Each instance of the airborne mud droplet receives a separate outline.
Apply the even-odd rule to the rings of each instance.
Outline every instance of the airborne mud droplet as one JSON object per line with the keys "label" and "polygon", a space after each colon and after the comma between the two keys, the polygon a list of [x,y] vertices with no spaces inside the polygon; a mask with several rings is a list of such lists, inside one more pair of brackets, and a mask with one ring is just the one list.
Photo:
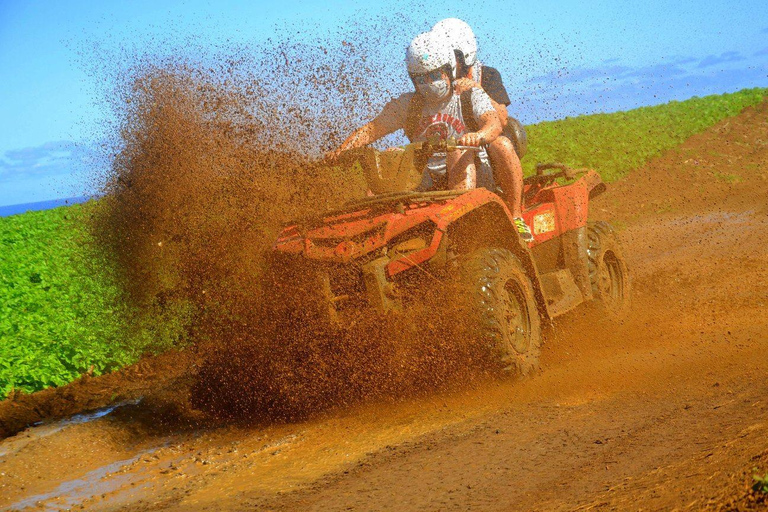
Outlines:
{"label": "airborne mud droplet", "polygon": [[112,99],[119,135],[94,228],[99,244],[116,262],[126,297],[158,331],[184,337],[200,349],[206,358],[190,396],[194,404],[218,416],[248,418],[297,418],[323,409],[373,397],[392,397],[419,390],[426,391],[455,382],[458,374],[466,384],[477,365],[470,351],[446,333],[440,335],[423,324],[398,325],[394,319],[369,319],[338,334],[309,329],[313,334],[299,336],[295,318],[275,318],[264,298],[268,254],[281,225],[292,219],[311,216],[365,194],[363,177],[320,164],[320,154],[339,143],[356,125],[375,114],[375,109],[409,85],[403,76],[385,76],[375,57],[392,37],[406,46],[410,34],[392,22],[382,22],[378,30],[360,30],[335,42],[277,44],[266,50],[233,46],[194,57],[131,56],[132,65],[117,76],[117,95]]}

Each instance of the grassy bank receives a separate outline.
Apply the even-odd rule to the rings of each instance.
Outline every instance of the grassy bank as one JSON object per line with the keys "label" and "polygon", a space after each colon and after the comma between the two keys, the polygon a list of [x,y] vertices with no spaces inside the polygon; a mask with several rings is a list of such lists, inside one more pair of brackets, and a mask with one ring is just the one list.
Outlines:
{"label": "grassy bank", "polygon": [[[46,387],[66,384],[85,372],[104,373],[131,363],[146,349],[167,346],[177,338],[178,330],[169,319],[155,321],[152,326],[129,326],[130,311],[120,306],[119,288],[108,272],[109,264],[91,251],[86,226],[93,203],[0,218],[0,399],[14,389],[32,392]],[[725,95],[705,97],[624,112],[580,117],[528,126],[529,152],[523,163],[527,173],[531,173],[536,162],[560,161],[574,166],[595,168],[609,181],[615,180],[693,135],[763,99],[768,89],[753,89]]]}
{"label": "grassy bank", "polygon": [[88,371],[98,375],[134,361],[135,356],[121,341],[121,324],[115,319],[121,315],[114,308],[118,291],[105,274],[98,271],[101,266],[86,250],[87,239],[84,218],[90,205],[76,205],[44,211],[32,212],[0,219],[0,357],[0,397],[14,389],[29,391],[65,384]]}
{"label": "grassy bank", "polygon": [[577,167],[587,167],[597,169],[605,181],[613,181],[694,135],[724,119],[737,114],[747,107],[761,102],[768,93],[766,88],[745,89],[736,93],[692,98],[683,102],[674,101],[666,104],[610,114],[598,114],[536,124],[526,127],[528,138],[528,153],[522,161],[526,174],[532,174],[536,163],[558,161]]}

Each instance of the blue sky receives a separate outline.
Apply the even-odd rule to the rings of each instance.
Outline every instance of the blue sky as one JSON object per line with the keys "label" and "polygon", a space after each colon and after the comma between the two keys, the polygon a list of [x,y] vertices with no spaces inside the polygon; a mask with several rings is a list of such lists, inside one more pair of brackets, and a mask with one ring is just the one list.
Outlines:
{"label": "blue sky", "polygon": [[[0,0],[0,206],[77,195],[88,191],[84,176],[93,163],[87,149],[105,116],[98,76],[89,70],[90,49],[96,45],[118,56],[120,48],[163,44],[183,46],[186,38],[193,37],[198,44],[240,43],[259,46],[267,40],[333,38],[351,24],[364,27],[377,17],[402,17],[405,34],[415,35],[443,17],[457,16],[471,23],[479,40],[481,59],[501,70],[513,101],[510,111],[526,123],[594,112],[607,112],[759,86],[768,86],[768,3],[763,0],[727,4],[721,1],[576,2],[471,0],[425,6],[423,2],[403,1],[372,2],[363,7],[352,1],[299,2],[187,1],[139,0],[128,2]],[[385,39],[380,54],[371,56],[387,61],[386,65],[400,67],[407,36]],[[402,73],[403,87],[409,86]]]}

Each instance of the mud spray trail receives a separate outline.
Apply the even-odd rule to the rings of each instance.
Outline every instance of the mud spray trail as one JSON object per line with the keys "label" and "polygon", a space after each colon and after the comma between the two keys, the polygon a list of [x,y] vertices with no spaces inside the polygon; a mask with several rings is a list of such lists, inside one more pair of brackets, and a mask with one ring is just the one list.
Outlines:
{"label": "mud spray trail", "polygon": [[[62,423],[31,428],[0,443],[0,508],[116,510],[435,510],[589,510],[748,509],[749,503],[742,500],[752,467],[768,466],[768,203],[768,104],[762,104],[697,136],[616,184],[594,205],[591,215],[618,223],[634,278],[633,315],[622,325],[611,325],[588,311],[562,319],[545,346],[540,374],[521,382],[481,385],[459,393],[445,392],[397,401],[374,402],[326,412],[309,420],[251,426],[181,426],[158,421],[158,408],[148,403],[132,404]],[[738,176],[739,180],[719,181],[713,172]]]}

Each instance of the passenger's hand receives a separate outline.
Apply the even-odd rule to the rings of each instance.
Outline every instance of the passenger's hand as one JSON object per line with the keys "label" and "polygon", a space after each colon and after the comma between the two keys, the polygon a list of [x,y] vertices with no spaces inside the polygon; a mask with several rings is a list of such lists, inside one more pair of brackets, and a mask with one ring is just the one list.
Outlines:
{"label": "passenger's hand", "polygon": [[460,78],[453,81],[453,86],[455,94],[461,94],[466,91],[476,87],[478,88],[482,87],[478,83],[470,79],[465,77],[466,78]]}
{"label": "passenger's hand", "polygon": [[471,132],[462,136],[457,142],[458,145],[463,146],[472,146],[476,147],[482,145],[484,142],[484,138],[479,133],[475,132]]}

